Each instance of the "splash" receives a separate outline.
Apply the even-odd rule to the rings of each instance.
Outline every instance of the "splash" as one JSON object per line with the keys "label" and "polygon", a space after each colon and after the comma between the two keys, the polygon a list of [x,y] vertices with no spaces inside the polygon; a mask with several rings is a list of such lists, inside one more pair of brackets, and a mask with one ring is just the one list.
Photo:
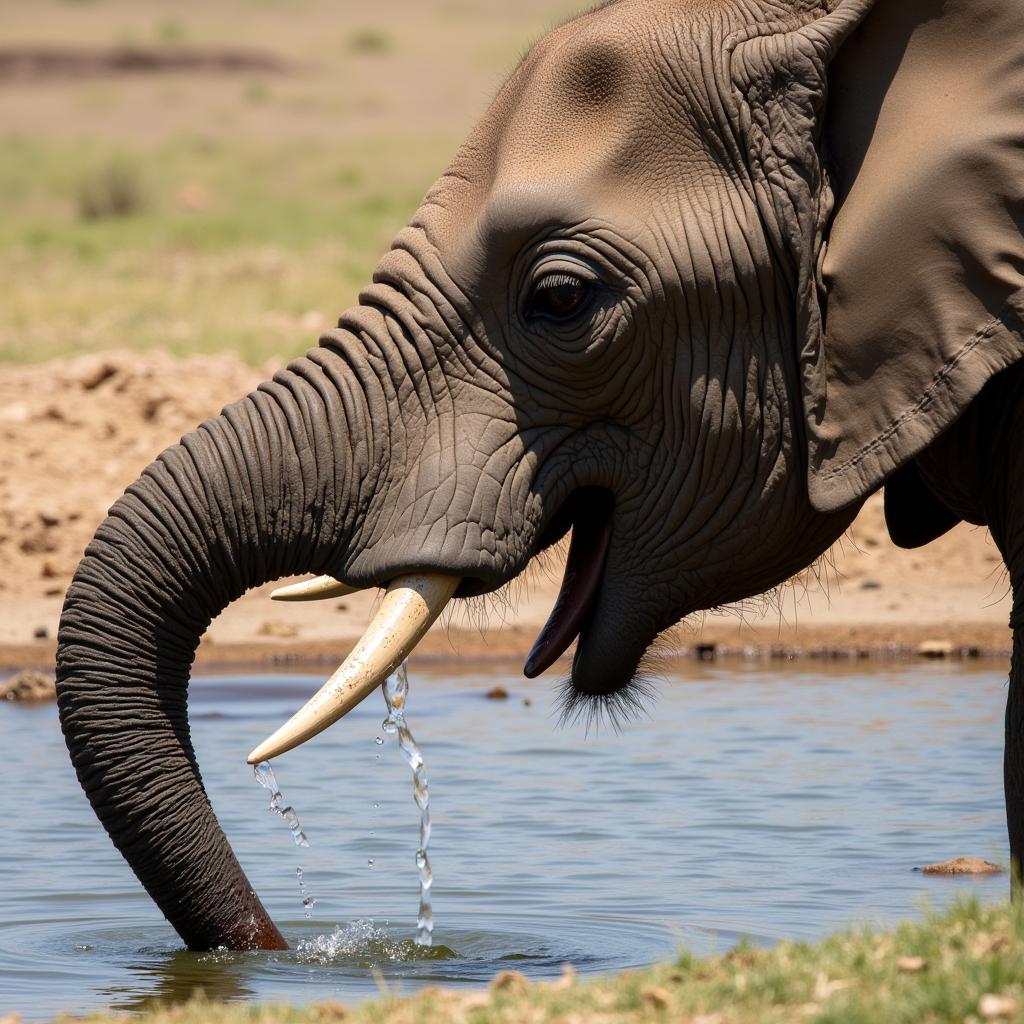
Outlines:
{"label": "splash", "polygon": [[408,727],[405,716],[405,708],[408,691],[407,661],[403,663],[385,682],[382,688],[389,713],[382,724],[383,731],[389,735],[397,735],[400,749],[412,770],[414,800],[421,812],[419,846],[415,858],[420,884],[420,901],[417,922],[416,945],[428,947],[432,945],[433,921],[431,898],[432,872],[427,853],[431,832],[428,783],[423,758]]}
{"label": "splash", "polygon": [[447,946],[422,947],[407,939],[403,940],[396,939],[384,929],[367,920],[357,920],[343,926],[336,926],[332,933],[301,940],[295,948],[295,957],[300,963],[333,964],[353,964],[368,967],[384,962],[395,962],[455,959],[458,954]]}

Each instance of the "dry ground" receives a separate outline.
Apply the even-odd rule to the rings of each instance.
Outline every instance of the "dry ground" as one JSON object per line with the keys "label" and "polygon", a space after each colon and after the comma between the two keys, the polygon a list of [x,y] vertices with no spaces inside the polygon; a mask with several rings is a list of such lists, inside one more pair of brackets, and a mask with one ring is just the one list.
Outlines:
{"label": "dry ground", "polygon": [[[205,417],[252,388],[274,368],[252,369],[230,353],[180,360],[158,353],[114,352],[34,366],[6,366],[0,374],[0,643],[8,649],[6,663],[48,661],[64,590],[87,541],[110,504],[160,450]],[[678,632],[678,644],[685,646],[705,638],[732,645],[827,644],[867,647],[948,637],[958,645],[1006,646],[1009,602],[998,555],[986,531],[962,526],[926,549],[910,553],[893,548],[886,538],[879,497],[874,497],[819,573],[782,590],[775,605],[734,610]],[[280,651],[332,655],[361,631],[374,600],[371,594],[313,605],[270,605],[266,587],[247,596],[213,624],[206,657],[229,657],[231,646],[242,645],[246,657]],[[512,606],[499,598],[483,618],[491,628],[479,632],[480,612],[456,613],[445,629],[438,627],[430,652],[523,656],[551,606],[560,573],[556,556],[546,572],[538,571],[508,590]]]}

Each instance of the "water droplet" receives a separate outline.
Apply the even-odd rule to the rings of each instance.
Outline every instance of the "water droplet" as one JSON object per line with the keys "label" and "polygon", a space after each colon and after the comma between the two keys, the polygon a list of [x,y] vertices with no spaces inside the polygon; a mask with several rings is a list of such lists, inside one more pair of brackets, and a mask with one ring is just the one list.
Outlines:
{"label": "water droplet", "polygon": [[384,741],[382,737],[380,736],[376,736],[374,742],[378,745],[383,745]]}
{"label": "water droplet", "polygon": [[[260,763],[254,767],[254,775],[258,783],[270,792],[271,796],[269,810],[283,818],[291,832],[294,843],[301,847],[309,847],[309,841],[302,829],[297,815],[293,807],[285,802],[270,763],[265,761]],[[316,901],[309,895],[301,867],[296,867],[296,873],[306,918],[311,918],[311,908]]]}
{"label": "water droplet", "polygon": [[368,858],[367,862],[367,866],[372,869],[375,863],[375,862],[373,858]]}

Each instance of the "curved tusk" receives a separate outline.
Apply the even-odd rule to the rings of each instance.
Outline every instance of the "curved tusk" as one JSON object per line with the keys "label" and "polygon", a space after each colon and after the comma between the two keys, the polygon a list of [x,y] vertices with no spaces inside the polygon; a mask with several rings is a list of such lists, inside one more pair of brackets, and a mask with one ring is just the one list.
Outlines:
{"label": "curved tusk", "polygon": [[321,576],[313,579],[299,582],[275,589],[270,596],[271,600],[295,602],[319,600],[335,597],[343,597],[359,592],[359,588],[349,586],[329,576]]}
{"label": "curved tusk", "polygon": [[249,764],[256,764],[287,752],[321,732],[355,707],[386,679],[410,653],[450,600],[461,582],[460,578],[435,574],[412,574],[396,578],[390,583],[377,613],[363,636],[340,667],[311,699],[269,738],[251,752],[247,759]]}

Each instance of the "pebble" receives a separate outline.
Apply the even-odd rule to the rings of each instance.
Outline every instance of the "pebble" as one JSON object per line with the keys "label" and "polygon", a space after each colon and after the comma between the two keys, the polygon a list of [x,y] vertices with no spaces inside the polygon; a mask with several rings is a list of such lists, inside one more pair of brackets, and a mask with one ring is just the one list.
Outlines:
{"label": "pebble", "polygon": [[1003,869],[998,865],[983,859],[959,856],[946,861],[930,864],[913,870],[932,875],[978,875],[1002,873]]}
{"label": "pebble", "polygon": [[926,640],[920,643],[917,650],[919,655],[926,658],[937,659],[950,657],[954,651],[954,645],[949,640],[943,640],[934,639],[930,640]]}
{"label": "pebble", "polygon": [[509,691],[504,687],[500,686],[496,686],[486,692],[486,698],[490,700],[507,700],[509,697]]}
{"label": "pebble", "polygon": [[987,993],[980,998],[978,1007],[980,1015],[986,1020],[998,1020],[1016,1017],[1018,1010],[1018,1004],[1016,1000],[1009,996],[993,993]]}
{"label": "pebble", "polygon": [[16,674],[0,684],[0,699],[16,702],[37,703],[56,700],[55,681],[53,677],[34,670],[26,670]]}

